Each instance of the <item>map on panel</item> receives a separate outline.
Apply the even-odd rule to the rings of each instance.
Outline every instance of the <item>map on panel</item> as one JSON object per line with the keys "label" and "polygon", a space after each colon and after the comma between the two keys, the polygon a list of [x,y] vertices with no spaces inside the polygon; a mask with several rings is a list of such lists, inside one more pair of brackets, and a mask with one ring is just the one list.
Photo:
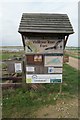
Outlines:
{"label": "map on panel", "polygon": [[63,61],[63,56],[45,56],[45,66],[62,66],[63,64],[62,65]]}

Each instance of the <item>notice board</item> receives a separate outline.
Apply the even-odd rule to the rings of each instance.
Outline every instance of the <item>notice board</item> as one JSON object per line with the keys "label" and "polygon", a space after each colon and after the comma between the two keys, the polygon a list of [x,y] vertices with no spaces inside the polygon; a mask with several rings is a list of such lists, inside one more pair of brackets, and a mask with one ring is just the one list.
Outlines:
{"label": "notice board", "polygon": [[25,43],[26,47],[25,45],[26,61],[26,83],[62,83],[62,75],[63,59],[63,44],[64,44],[62,39],[57,40],[53,39],[55,40],[26,40]]}
{"label": "notice board", "polygon": [[21,63],[15,63],[15,73],[21,73],[22,71],[22,67]]}
{"label": "notice board", "polygon": [[50,54],[55,53],[63,53],[63,41],[61,39],[57,40],[56,39],[54,40],[25,40],[25,46],[26,44],[25,51],[27,54],[36,54],[38,53],[39,54],[43,54],[52,53]]}

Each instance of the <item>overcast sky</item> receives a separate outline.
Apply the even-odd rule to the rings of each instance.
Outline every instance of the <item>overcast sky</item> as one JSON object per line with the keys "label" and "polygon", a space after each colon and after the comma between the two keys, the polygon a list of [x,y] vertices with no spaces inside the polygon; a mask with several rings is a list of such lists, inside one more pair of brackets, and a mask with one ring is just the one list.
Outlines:
{"label": "overcast sky", "polygon": [[[22,39],[20,34],[18,33],[18,29],[22,14],[23,13],[34,12],[41,13],[59,13],[66,14],[68,15],[72,25],[75,33],[69,36],[68,43],[67,41],[67,46],[77,46],[78,44],[78,0],[56,0],[58,1],[54,0],[2,0],[0,9],[1,9],[0,20],[1,25],[0,30],[0,46],[2,45],[5,46],[12,45],[19,46],[23,45],[22,43]],[[1,44],[1,40],[2,40],[2,44]]]}

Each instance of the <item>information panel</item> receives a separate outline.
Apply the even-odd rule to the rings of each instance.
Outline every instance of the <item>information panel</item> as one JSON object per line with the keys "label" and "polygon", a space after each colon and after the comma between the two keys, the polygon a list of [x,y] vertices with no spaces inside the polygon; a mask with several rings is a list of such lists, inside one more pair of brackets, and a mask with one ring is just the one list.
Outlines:
{"label": "information panel", "polygon": [[62,74],[49,74],[51,75],[45,74],[29,74],[31,75],[26,75],[26,83],[62,83]]}
{"label": "information panel", "polygon": [[25,40],[25,43],[26,47],[25,45],[26,59],[26,83],[62,83],[62,76],[63,60],[63,40],[59,40],[61,39],[57,40]]}
{"label": "information panel", "polygon": [[28,54],[33,54],[31,53],[38,54],[44,54],[48,53],[46,54],[51,53],[63,53],[63,40],[26,40],[26,41],[25,45],[26,43],[25,52]]}
{"label": "information panel", "polygon": [[15,72],[17,73],[21,73],[22,71],[22,67],[21,63],[15,63]]}

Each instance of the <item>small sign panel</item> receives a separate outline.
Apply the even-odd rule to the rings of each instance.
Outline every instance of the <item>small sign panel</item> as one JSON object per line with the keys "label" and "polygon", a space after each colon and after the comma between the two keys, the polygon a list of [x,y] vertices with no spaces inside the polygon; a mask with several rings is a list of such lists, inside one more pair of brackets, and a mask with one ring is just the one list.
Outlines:
{"label": "small sign panel", "polygon": [[43,55],[39,54],[41,55],[27,55],[26,57],[27,61],[27,65],[43,65],[44,63],[44,59]]}
{"label": "small sign panel", "polygon": [[21,73],[22,72],[22,68],[21,63],[15,63],[15,72],[17,73]]}
{"label": "small sign panel", "polygon": [[54,67],[48,67],[48,73],[54,73]]}
{"label": "small sign panel", "polygon": [[62,68],[49,67],[48,68],[48,73],[62,73]]}
{"label": "small sign panel", "polygon": [[34,57],[34,61],[37,62],[42,62],[42,55],[35,55]]}
{"label": "small sign panel", "polygon": [[26,83],[62,83],[62,74],[53,74],[47,75],[49,74],[31,74],[27,75],[26,73]]}
{"label": "small sign panel", "polygon": [[26,71],[29,72],[34,72],[35,68],[34,70],[34,67],[26,67]]}
{"label": "small sign panel", "polygon": [[63,61],[63,56],[45,56],[45,61],[44,59],[45,63],[45,66],[55,66],[62,67]]}

